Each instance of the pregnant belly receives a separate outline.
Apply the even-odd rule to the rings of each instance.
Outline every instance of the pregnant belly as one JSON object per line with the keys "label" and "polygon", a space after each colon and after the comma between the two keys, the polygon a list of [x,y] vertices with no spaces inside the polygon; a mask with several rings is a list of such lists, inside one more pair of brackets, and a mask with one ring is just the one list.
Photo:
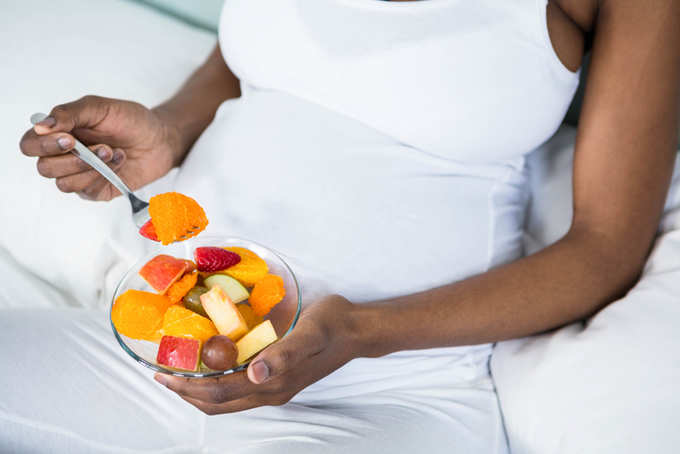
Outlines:
{"label": "pregnant belly", "polygon": [[210,222],[207,232],[234,235],[258,241],[280,252],[300,277],[304,295],[336,291],[357,302],[401,295],[449,283],[483,271],[495,263],[519,256],[524,204],[523,177],[518,168],[506,163],[473,166],[432,156],[403,145],[355,121],[288,95],[250,90],[239,100],[226,102],[183,164],[176,183],[177,189],[197,198],[205,206]]}

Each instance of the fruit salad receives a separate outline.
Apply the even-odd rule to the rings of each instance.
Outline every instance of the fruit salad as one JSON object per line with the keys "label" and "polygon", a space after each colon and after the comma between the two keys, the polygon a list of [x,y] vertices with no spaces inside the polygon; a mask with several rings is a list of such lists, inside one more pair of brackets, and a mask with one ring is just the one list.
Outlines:
{"label": "fruit salad", "polygon": [[[270,320],[264,319],[274,307],[284,299],[286,293],[282,277],[271,274],[266,261],[245,247],[197,247],[193,252],[193,260],[162,254],[155,256],[140,269],[139,274],[154,291],[130,289],[116,298],[111,313],[112,322],[118,332],[130,338],[158,343],[157,363],[170,369],[185,371],[224,371],[241,365],[279,338]],[[165,230],[158,229],[159,237],[166,235]]]}

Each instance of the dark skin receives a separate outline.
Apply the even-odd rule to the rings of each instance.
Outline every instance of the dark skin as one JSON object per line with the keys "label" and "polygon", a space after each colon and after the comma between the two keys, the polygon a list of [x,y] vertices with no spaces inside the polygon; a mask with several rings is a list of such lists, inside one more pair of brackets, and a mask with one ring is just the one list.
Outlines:
{"label": "dark skin", "polygon": [[[465,280],[420,293],[357,306],[339,295],[330,295],[306,307],[293,333],[261,352],[246,371],[214,379],[186,379],[161,375],[156,378],[206,414],[235,412],[264,405],[279,405],[289,401],[296,393],[357,357],[378,357],[395,351],[492,342],[535,334],[587,317],[625,293],[636,281],[650,249],[661,214],[676,154],[680,73],[680,2],[673,0],[560,0],[548,4],[549,31],[556,53],[568,69],[577,69],[581,62],[587,34],[593,34],[591,68],[576,141],[573,183],[574,214],[571,228],[561,240],[538,253]],[[57,146],[56,138],[72,139],[71,133],[96,148],[104,146],[111,154],[122,153],[122,158],[112,165],[134,189],[159,177],[179,163],[211,119],[220,101],[239,96],[238,82],[216,51],[171,100],[151,111],[135,103],[91,97],[55,108],[52,121],[28,131],[20,144],[24,154],[39,157],[39,173],[55,179],[60,189],[103,201],[116,195],[113,189]]]}

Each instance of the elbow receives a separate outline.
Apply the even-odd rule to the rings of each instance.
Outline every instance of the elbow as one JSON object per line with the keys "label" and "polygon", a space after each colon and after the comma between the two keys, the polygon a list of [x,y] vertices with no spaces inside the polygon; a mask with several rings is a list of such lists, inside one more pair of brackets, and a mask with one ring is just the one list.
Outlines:
{"label": "elbow", "polygon": [[582,259],[583,265],[599,288],[599,297],[595,309],[599,309],[626,294],[638,281],[648,258],[653,240],[653,234],[648,238],[644,238],[639,234],[619,234],[576,226],[572,227],[563,239],[573,245]]}

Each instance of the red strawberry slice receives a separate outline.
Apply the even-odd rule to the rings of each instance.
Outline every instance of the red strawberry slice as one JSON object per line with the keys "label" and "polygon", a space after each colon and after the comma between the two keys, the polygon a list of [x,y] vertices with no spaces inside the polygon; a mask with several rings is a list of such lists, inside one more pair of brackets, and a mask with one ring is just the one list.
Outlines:
{"label": "red strawberry slice", "polygon": [[241,257],[236,253],[216,247],[198,247],[194,252],[194,256],[198,271],[205,272],[212,272],[221,271],[235,265],[241,261]]}
{"label": "red strawberry slice", "polygon": [[144,237],[153,241],[159,241],[154,227],[151,221],[152,220],[148,220],[139,230],[139,233]]}

